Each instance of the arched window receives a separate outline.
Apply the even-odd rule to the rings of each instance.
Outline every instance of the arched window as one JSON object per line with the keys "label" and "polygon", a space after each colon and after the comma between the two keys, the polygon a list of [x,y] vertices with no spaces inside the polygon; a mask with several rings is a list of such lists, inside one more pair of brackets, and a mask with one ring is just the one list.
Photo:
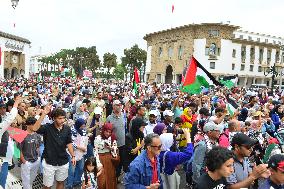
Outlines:
{"label": "arched window", "polygon": [[183,55],[183,47],[181,46],[179,46],[178,53],[178,59],[181,60]]}
{"label": "arched window", "polygon": [[170,46],[168,50],[168,57],[171,58],[172,58],[173,54],[173,48]]}

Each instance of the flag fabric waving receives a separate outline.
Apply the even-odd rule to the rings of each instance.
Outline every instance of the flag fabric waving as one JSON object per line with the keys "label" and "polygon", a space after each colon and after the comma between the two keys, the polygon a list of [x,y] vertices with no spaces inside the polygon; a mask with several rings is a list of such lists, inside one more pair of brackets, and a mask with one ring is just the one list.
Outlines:
{"label": "flag fabric waving", "polygon": [[236,74],[235,76],[226,76],[220,79],[220,83],[222,83],[222,84],[230,89],[234,87],[237,82],[238,78]]}
{"label": "flag fabric waving", "polygon": [[227,109],[231,117],[232,116],[233,116],[236,111],[239,107],[239,106],[234,99],[233,99],[228,96],[227,97]]}
{"label": "flag fabric waving", "polygon": [[173,4],[172,6],[172,14],[174,12],[174,8],[175,8]]}
{"label": "flag fabric waving", "polygon": [[133,77],[133,94],[135,97],[138,93],[138,83],[140,83],[139,74],[138,75],[138,70],[135,66]]}
{"label": "flag fabric waving", "polygon": [[210,86],[211,85],[223,86],[223,84],[222,84],[215,79],[213,75],[208,71],[192,56],[190,63],[187,69],[183,84],[181,89],[183,92],[187,92],[191,94],[199,94],[203,91],[207,91],[204,89],[208,89]]}
{"label": "flag fabric waving", "polygon": [[11,127],[10,126],[7,130],[9,134],[9,136],[15,140],[16,141],[20,143],[23,141],[28,134],[28,132],[17,128]]}

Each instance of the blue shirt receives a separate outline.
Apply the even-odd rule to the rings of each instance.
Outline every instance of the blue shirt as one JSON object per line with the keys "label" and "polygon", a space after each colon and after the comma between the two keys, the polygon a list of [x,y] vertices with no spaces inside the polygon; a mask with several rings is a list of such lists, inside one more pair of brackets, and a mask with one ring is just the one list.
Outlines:
{"label": "blue shirt", "polygon": [[[150,186],[152,179],[152,166],[147,154],[146,150],[144,150],[144,151],[132,161],[129,167],[129,172],[126,173],[125,178],[125,189],[144,189],[147,187],[145,186]],[[160,187],[158,188],[162,189],[162,181],[160,175],[160,165],[158,160],[157,163],[158,176],[160,183]]]}
{"label": "blue shirt", "polygon": [[274,183],[269,179],[269,178],[265,180],[258,188],[259,189],[271,189],[269,188],[273,187],[273,189],[284,189],[284,185],[277,185]]}
{"label": "blue shirt", "polygon": [[162,151],[159,156],[159,160],[161,168],[161,172],[164,173],[166,173],[168,175],[172,175],[177,165],[181,164],[187,161],[192,157],[193,153],[193,147],[192,143],[188,143],[187,146],[187,147],[184,152],[173,152],[169,151],[166,153],[165,162],[165,167],[164,165],[163,158],[164,160],[164,155],[166,151]]}

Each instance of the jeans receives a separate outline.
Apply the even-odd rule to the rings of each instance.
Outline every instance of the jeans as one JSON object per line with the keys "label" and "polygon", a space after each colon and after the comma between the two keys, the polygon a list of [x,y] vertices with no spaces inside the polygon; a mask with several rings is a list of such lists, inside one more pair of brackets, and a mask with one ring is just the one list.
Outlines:
{"label": "jeans", "polygon": [[89,143],[87,146],[87,154],[84,156],[85,160],[90,157],[94,156],[94,151],[93,153],[94,147],[93,145]]}
{"label": "jeans", "polygon": [[5,188],[7,178],[8,172],[8,162],[4,162],[0,168],[0,185],[3,187],[1,188]]}
{"label": "jeans", "polygon": [[67,184],[67,188],[72,188],[77,185],[80,184],[81,184],[81,177],[83,173],[84,162],[84,158],[80,159],[82,160],[76,161],[76,165],[75,167],[72,165],[71,158],[69,158],[69,163],[68,176],[66,186]]}

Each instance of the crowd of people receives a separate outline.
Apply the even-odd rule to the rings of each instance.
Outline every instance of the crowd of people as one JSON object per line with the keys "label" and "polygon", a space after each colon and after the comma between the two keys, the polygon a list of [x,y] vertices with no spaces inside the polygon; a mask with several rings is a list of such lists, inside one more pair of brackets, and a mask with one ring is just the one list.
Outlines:
{"label": "crowd of people", "polygon": [[[140,83],[138,93],[133,91],[131,82],[119,81],[99,81],[94,79],[86,80],[67,78],[57,78],[47,77],[41,81],[20,79],[0,81],[0,166],[0,186],[5,189],[8,170],[20,165],[23,189],[32,189],[33,182],[38,174],[42,174],[44,188],[50,188],[55,184],[57,189],[80,187],[84,189],[116,189],[119,182],[127,189],[176,189],[180,188],[181,176],[186,176],[187,187],[197,189],[233,189],[237,188],[270,189],[284,189],[284,95],[279,90],[238,88],[214,87],[201,94],[193,94],[183,93],[178,85],[172,84]],[[9,132],[9,128],[16,128],[25,131],[27,135],[22,142],[15,141]],[[16,147],[20,148],[20,158],[12,157]]]}

